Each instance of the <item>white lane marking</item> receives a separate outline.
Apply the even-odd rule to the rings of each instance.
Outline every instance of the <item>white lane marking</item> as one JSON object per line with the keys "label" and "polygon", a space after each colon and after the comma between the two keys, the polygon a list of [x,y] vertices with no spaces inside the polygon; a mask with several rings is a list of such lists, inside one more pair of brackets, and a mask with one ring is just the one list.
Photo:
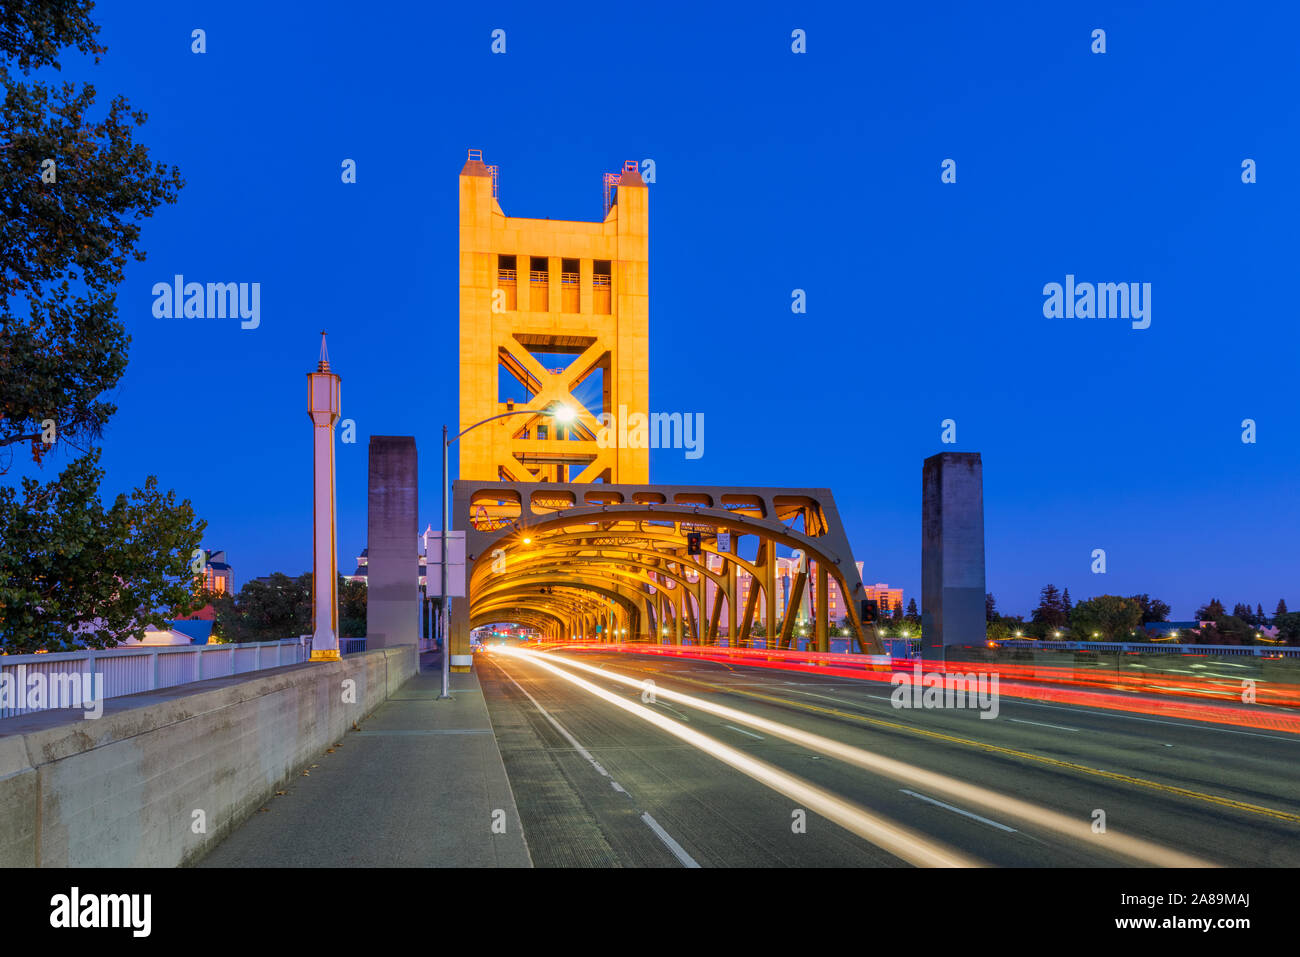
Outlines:
{"label": "white lane marking", "polygon": [[[815,697],[834,702],[853,706],[862,703],[808,692],[796,691],[794,693]],[[865,697],[885,701],[891,701],[891,698],[887,696],[869,695],[865,695]]]}
{"label": "white lane marking", "polygon": [[1011,718],[1007,720],[1012,722],[1032,725],[1049,728],[1074,732],[1080,731],[1081,729],[1037,722],[1020,719]]}
{"label": "white lane marking", "polygon": [[975,820],[1010,833],[1017,833],[1016,829],[965,810],[945,803],[907,789],[900,789],[901,792],[921,800]]}
{"label": "white lane marking", "polygon": [[[603,776],[609,778],[613,789],[631,798],[630,793],[626,791],[558,721],[552,716],[498,663],[498,669],[515,685],[570,744],[579,753]],[[648,812],[643,812],[640,819],[649,826],[670,851],[686,868],[697,868],[701,867],[653,818]]]}
{"label": "white lane marking", "polygon": [[760,740],[765,740],[762,736],[741,728],[728,724],[724,725],[724,726],[738,732]]}
{"label": "white lane marking", "polygon": [[591,763],[594,768],[604,777],[610,777],[609,773],[592,756],[547,710],[502,667],[501,672],[523,693],[534,706],[555,728],[569,743],[575,750]]}
{"label": "white lane marking", "polygon": [[655,702],[658,706],[670,711],[683,720],[689,723],[689,718],[681,712],[661,702]]}
{"label": "white lane marking", "polygon": [[648,812],[643,812],[640,819],[649,826],[660,839],[677,858],[682,865],[687,868],[700,868],[700,866],[672,836],[668,834]]}

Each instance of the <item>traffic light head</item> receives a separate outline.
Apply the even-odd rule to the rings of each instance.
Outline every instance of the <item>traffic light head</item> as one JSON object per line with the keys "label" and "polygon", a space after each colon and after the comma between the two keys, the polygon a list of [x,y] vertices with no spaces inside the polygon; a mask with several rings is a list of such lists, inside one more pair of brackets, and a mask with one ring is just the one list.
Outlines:
{"label": "traffic light head", "polygon": [[686,535],[687,541],[687,555],[697,555],[701,554],[701,534],[697,532],[691,532]]}
{"label": "traffic light head", "polygon": [[861,619],[863,623],[877,622],[879,615],[879,608],[877,600],[865,599],[861,601]]}

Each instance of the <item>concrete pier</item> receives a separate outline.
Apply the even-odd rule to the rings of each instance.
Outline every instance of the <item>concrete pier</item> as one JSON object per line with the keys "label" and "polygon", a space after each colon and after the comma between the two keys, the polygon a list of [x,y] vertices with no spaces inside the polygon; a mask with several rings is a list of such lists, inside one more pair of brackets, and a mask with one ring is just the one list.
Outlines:
{"label": "concrete pier", "polygon": [[367,647],[373,649],[419,643],[420,603],[418,577],[418,477],[415,439],[410,436],[371,436],[369,447],[367,546],[368,550]]}
{"label": "concrete pier", "polygon": [[922,620],[924,658],[931,659],[961,658],[960,646],[982,647],[986,636],[985,599],[986,595],[981,454],[947,452],[928,457],[923,463]]}

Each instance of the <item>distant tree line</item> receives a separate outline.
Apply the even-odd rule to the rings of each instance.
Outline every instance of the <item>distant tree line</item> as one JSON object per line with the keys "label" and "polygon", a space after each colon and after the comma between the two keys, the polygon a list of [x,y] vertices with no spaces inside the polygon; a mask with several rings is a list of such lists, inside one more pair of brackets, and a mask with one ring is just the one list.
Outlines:
{"label": "distant tree line", "polygon": [[[987,635],[990,639],[1025,638],[1114,641],[1143,640],[1147,637],[1146,625],[1169,621],[1170,608],[1168,604],[1145,593],[1129,596],[1101,595],[1075,603],[1071,602],[1068,588],[1059,589],[1052,583],[1041,588],[1039,603],[1028,620],[1021,616],[1007,616],[997,613],[994,595],[987,593],[985,601]],[[1237,603],[1230,615],[1218,599],[1213,599],[1196,611],[1196,621],[1206,623],[1177,636],[1182,643],[1233,645],[1252,643],[1263,628],[1278,627],[1278,638],[1292,644],[1300,644],[1300,613],[1288,612],[1285,600],[1280,600],[1271,619],[1264,614],[1262,604],[1257,603],[1253,611],[1248,603]]]}

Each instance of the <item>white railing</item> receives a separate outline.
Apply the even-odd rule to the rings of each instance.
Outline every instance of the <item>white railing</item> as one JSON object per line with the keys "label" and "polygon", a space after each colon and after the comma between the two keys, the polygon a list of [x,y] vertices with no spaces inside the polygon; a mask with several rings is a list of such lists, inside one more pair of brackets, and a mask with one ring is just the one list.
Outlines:
{"label": "white railing", "polygon": [[1273,657],[1300,658],[1300,647],[1293,646],[1217,645],[1128,642],[1028,640],[1006,639],[994,641],[1000,646],[1014,649],[1077,650],[1108,653],[1178,654],[1185,655]]}
{"label": "white railing", "polygon": [[[18,703],[28,701],[26,682],[34,675],[43,675],[42,682],[62,676],[103,674],[102,697],[109,698],[165,688],[206,679],[245,673],[303,662],[309,656],[309,647],[302,639],[294,638],[271,642],[164,646],[135,645],[115,648],[53,653],[0,656],[0,674],[13,676],[5,682]],[[44,707],[8,707],[0,707],[0,719],[48,709]]]}

